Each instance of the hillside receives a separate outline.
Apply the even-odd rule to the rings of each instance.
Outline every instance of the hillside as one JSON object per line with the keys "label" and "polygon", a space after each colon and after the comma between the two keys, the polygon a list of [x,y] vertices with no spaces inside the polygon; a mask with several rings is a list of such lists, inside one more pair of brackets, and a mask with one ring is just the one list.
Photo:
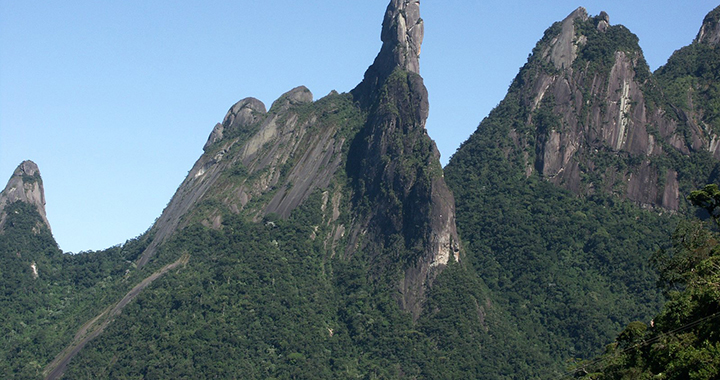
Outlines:
{"label": "hillside", "polygon": [[[633,372],[634,365],[657,372],[660,361],[628,362],[625,343],[656,334],[632,321],[648,321],[670,302],[656,321],[665,332],[691,320],[678,314],[709,315],[717,311],[685,307],[698,295],[713,305],[715,294],[697,281],[715,281],[712,255],[702,258],[701,272],[686,271],[686,251],[668,238],[676,231],[696,231],[709,245],[717,231],[684,221],[695,209],[685,196],[719,177],[716,50],[720,7],[707,16],[693,44],[677,51],[656,73],[650,73],[635,35],[603,13],[592,18],[582,7],[548,28],[513,81],[504,100],[484,119],[443,170],[435,144],[424,129],[429,110],[428,93],[420,73],[420,52],[425,30],[419,1],[391,0],[383,16],[380,51],[359,84],[348,93],[332,92],[318,99],[304,86],[292,88],[269,106],[251,96],[236,102],[212,129],[200,156],[154,225],[140,236],[103,251],[63,254],[55,242],[45,212],[44,186],[36,164],[23,161],[0,194],[1,316],[3,320],[0,371],[7,379],[186,378],[243,378],[558,379],[579,368],[600,379],[602,368]],[[619,336],[604,356],[612,365],[594,367],[591,360]],[[667,288],[680,286],[691,293],[670,293]],[[711,351],[692,343],[704,359]]]}
{"label": "hillside", "polygon": [[[500,305],[512,315],[515,323],[553,373],[540,376],[550,378],[562,374],[571,358],[591,358],[631,320],[647,320],[659,310],[663,297],[655,286],[657,276],[648,259],[664,245],[688,205],[683,196],[717,177],[716,136],[712,127],[699,128],[687,118],[677,117],[677,108],[662,86],[666,77],[650,73],[635,36],[621,25],[611,25],[607,13],[591,18],[582,7],[548,29],[509,88],[508,95],[479,126],[476,132],[460,147],[445,169],[447,181],[456,196],[458,231],[466,244],[467,256]],[[715,61],[696,61],[696,66]],[[661,72],[672,67],[673,58]],[[693,109],[694,115],[707,114]]]}

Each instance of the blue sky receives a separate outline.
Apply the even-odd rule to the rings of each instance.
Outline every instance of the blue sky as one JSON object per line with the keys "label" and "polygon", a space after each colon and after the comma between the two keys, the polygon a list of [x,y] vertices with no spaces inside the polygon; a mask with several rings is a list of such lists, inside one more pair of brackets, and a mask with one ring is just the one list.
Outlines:
{"label": "blue sky", "polygon": [[[347,92],[357,84],[379,50],[381,22],[388,0],[232,1],[106,1],[88,0],[70,1],[0,0],[0,187],[22,160],[32,159],[39,165],[45,184],[48,216],[56,239],[63,250],[75,252],[106,248],[141,234],[152,225],[202,151],[202,147],[215,123],[221,121],[230,106],[244,97],[255,96],[269,106],[279,95],[299,85],[306,85],[318,99],[333,90]],[[422,0],[421,11],[426,26],[420,69],[431,97],[428,132],[441,149],[443,165],[505,94],[508,86],[547,27],[583,5],[592,16],[606,10],[612,24],[623,24],[637,35],[652,70],[665,63],[673,51],[692,42],[705,15],[719,3],[711,1],[559,1],[547,2],[524,0],[486,1]]]}

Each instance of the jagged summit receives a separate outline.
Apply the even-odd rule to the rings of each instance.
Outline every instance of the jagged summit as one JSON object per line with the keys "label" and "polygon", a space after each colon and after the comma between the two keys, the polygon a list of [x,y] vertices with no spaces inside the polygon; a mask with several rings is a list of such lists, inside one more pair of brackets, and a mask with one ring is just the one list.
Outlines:
{"label": "jagged summit", "polygon": [[[141,268],[150,261],[160,245],[183,228],[197,221],[215,229],[222,229],[224,221],[239,214],[254,222],[277,217],[285,220],[313,194],[320,192],[323,212],[328,209],[323,245],[331,258],[337,253],[349,258],[361,251],[373,263],[372,273],[382,273],[387,270],[398,288],[400,307],[418,318],[426,290],[451,259],[460,260],[460,248],[455,223],[454,199],[443,179],[437,148],[424,129],[429,110],[427,92],[419,73],[419,55],[424,32],[418,0],[392,0],[385,11],[381,36],[383,46],[361,83],[349,94],[333,93],[315,102],[311,92],[303,86],[292,89],[278,98],[268,110],[258,99],[245,98],[231,107],[224,119],[213,128],[201,156],[152,229],[152,239],[136,264]],[[397,261],[396,255],[404,255],[402,266]],[[346,220],[338,219],[343,212],[347,215]]]}
{"label": "jagged summit", "polygon": [[551,61],[557,69],[569,68],[577,56],[578,42],[579,38],[575,32],[575,22],[577,19],[584,21],[588,19],[588,14],[585,8],[579,7],[562,21],[562,29],[560,33],[550,44],[550,52],[549,56]]}
{"label": "jagged summit", "polygon": [[19,201],[27,203],[35,206],[44,223],[49,229],[50,225],[47,219],[45,209],[45,197],[43,184],[38,167],[33,161],[25,160],[18,166],[9,180],[6,187],[0,194],[0,230],[2,230],[7,216],[4,210],[7,205]]}
{"label": "jagged summit", "polygon": [[383,42],[383,47],[378,57],[384,59],[391,58],[389,61],[409,72],[419,73],[419,59],[424,32],[424,25],[423,21],[420,17],[420,0],[393,0],[388,6],[383,23],[381,38]]}
{"label": "jagged summit", "polygon": [[720,6],[718,6],[705,17],[703,24],[696,38],[697,43],[712,45],[718,45],[720,42]]}
{"label": "jagged summit", "polygon": [[378,87],[379,83],[385,80],[396,67],[412,73],[419,74],[419,59],[424,33],[424,23],[420,15],[420,0],[392,0],[386,10],[382,26],[381,39],[383,43],[381,50],[365,74],[363,82],[356,87],[352,92],[356,97],[361,98],[370,94]]}

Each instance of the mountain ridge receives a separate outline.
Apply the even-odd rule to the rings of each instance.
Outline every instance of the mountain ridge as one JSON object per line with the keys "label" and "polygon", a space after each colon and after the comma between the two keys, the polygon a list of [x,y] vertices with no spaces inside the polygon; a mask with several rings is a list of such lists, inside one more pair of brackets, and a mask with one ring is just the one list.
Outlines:
{"label": "mountain ridge", "polygon": [[[644,60],[636,37],[622,26],[612,26],[606,13],[591,18],[582,7],[548,30],[511,86],[507,97],[464,143],[443,172],[435,143],[427,136],[428,94],[418,68],[424,26],[417,1],[391,0],[383,19],[382,49],[358,86],[345,95],[334,92],[316,100],[308,89],[300,85],[279,97],[268,110],[258,99],[246,98],[233,105],[210,133],[201,155],[154,226],[137,240],[104,252],[76,256],[79,260],[107,256],[119,262],[103,262],[87,288],[102,295],[91,308],[96,313],[63,348],[80,342],[74,358],[58,354],[59,367],[45,366],[48,378],[71,377],[228,377],[240,368],[247,377],[381,377],[396,378],[476,377],[553,378],[562,372],[563,359],[590,356],[626,319],[650,316],[661,300],[649,287],[656,279],[645,263],[647,254],[662,244],[659,237],[685,212],[680,194],[699,179],[711,178],[711,129],[695,128],[669,109]],[[36,181],[31,187],[29,208],[38,202]],[[122,313],[109,312],[102,304],[127,306]],[[98,327],[88,340],[79,340],[90,325]],[[675,166],[686,159],[707,166]]]}

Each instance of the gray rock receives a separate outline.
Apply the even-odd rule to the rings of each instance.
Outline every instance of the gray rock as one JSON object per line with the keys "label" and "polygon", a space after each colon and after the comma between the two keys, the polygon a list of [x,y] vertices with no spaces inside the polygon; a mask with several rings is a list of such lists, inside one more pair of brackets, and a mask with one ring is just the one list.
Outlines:
{"label": "gray rock", "polygon": [[386,10],[382,26],[381,39],[383,43],[381,50],[372,64],[365,73],[363,81],[351,92],[362,104],[367,104],[379,85],[397,68],[419,75],[419,60],[424,34],[424,22],[420,16],[420,0],[392,0]]}
{"label": "gray rock", "polygon": [[696,38],[696,42],[699,43],[711,45],[718,45],[720,42],[720,6],[718,6],[705,17],[703,24]]}
{"label": "gray rock", "polygon": [[208,148],[217,142],[221,140],[222,140],[223,136],[224,127],[221,123],[217,123],[213,129],[206,143],[203,148],[204,151],[207,151]]}
{"label": "gray rock", "polygon": [[306,103],[313,103],[313,95],[309,89],[304,86],[299,86],[282,95],[273,103],[271,107],[271,111],[276,112],[282,109],[285,110],[291,106]]}
{"label": "gray rock", "polygon": [[609,15],[606,12],[602,11],[599,16],[600,20],[598,23],[597,27],[600,32],[605,33],[608,29],[610,25]]}
{"label": "gray rock", "polygon": [[250,97],[243,99],[232,106],[223,120],[222,125],[226,128],[237,128],[253,124],[259,120],[267,112],[265,105],[260,100]]}
{"label": "gray rock", "polygon": [[35,206],[45,225],[50,229],[50,225],[46,217],[44,188],[38,167],[33,161],[28,160],[23,162],[18,166],[9,180],[4,190],[0,194],[0,231],[2,230],[7,216],[5,210],[6,206],[17,201],[24,202]]}
{"label": "gray rock", "polygon": [[575,32],[574,22],[579,19],[583,21],[588,20],[588,15],[585,8],[579,7],[566,18],[562,23],[562,31],[551,43],[551,48],[550,59],[557,69],[567,69],[571,66],[577,56],[577,48],[578,38]]}

